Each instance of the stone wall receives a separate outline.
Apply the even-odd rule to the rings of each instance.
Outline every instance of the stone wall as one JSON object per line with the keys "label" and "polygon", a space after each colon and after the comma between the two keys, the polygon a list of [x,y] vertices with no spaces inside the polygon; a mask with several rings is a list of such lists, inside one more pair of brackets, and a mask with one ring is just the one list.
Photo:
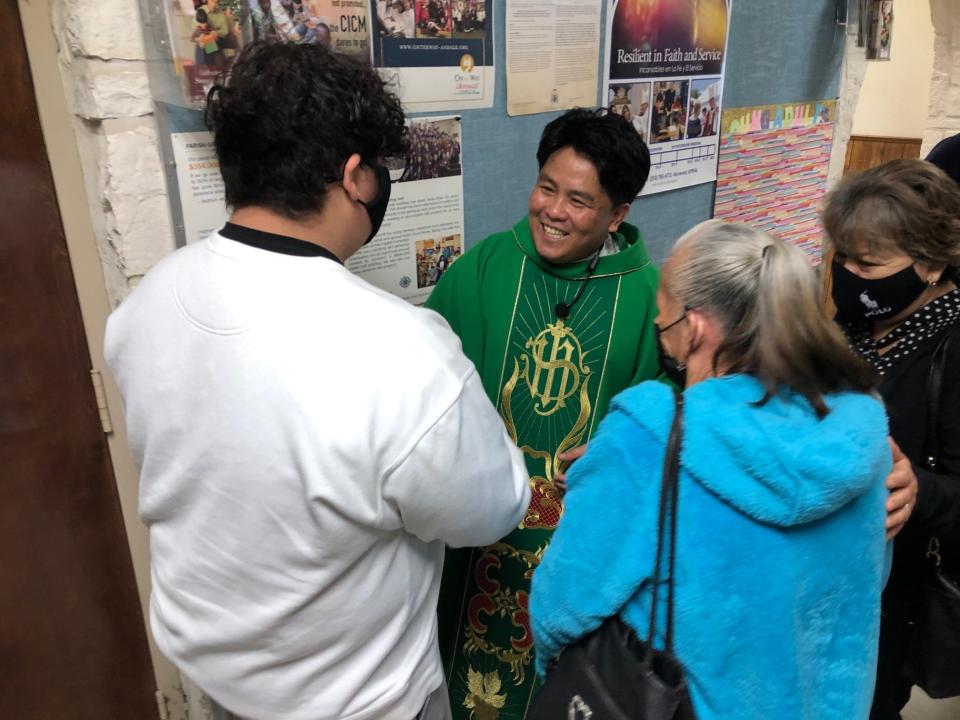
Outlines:
{"label": "stone wall", "polygon": [[[111,306],[116,307],[148,269],[175,247],[144,52],[143,36],[137,0],[50,0],[52,27],[57,43],[61,77],[78,147],[93,228]],[[168,720],[208,720],[211,716],[209,701],[152,647],[158,690],[164,694],[164,710]]]}
{"label": "stone wall", "polygon": [[136,0],[53,0],[53,19],[66,95],[73,115],[98,247],[103,263],[110,303],[115,307],[149,268],[175,247],[144,55],[142,29]]}
{"label": "stone wall", "polygon": [[930,0],[931,12],[935,34],[934,67],[930,90],[927,128],[924,134],[921,156],[925,156],[930,149],[940,140],[950,135],[960,133],[960,13],[957,0]]}
{"label": "stone wall", "polygon": [[847,33],[846,43],[838,93],[837,112],[837,119],[834,125],[834,136],[828,175],[828,187],[832,187],[843,175],[846,151],[852,131],[855,112],[866,72],[867,63],[864,48],[858,48],[856,44],[856,35]]}

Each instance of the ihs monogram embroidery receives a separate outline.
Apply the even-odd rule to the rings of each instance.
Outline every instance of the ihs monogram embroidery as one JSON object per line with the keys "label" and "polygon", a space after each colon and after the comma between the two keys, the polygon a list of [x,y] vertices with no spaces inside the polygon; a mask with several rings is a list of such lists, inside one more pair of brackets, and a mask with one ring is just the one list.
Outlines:
{"label": "ihs monogram embroidery", "polygon": [[583,353],[579,341],[572,331],[561,319],[554,324],[550,324],[535,338],[528,339],[525,346],[530,351],[530,355],[521,355],[520,360],[523,364],[523,378],[530,391],[531,398],[535,399],[534,410],[540,415],[546,417],[565,407],[567,399],[571,397],[581,385],[581,377],[590,374],[590,369],[583,364]]}
{"label": "ihs monogram embroidery", "polygon": [[519,446],[520,440],[514,416],[514,394],[521,376],[529,392],[533,409],[538,416],[546,418],[566,408],[571,397],[577,397],[579,410],[571,426],[556,428],[558,433],[565,433],[553,453],[527,444],[520,445],[522,450],[531,459],[542,464],[542,472],[531,472],[532,501],[520,527],[550,529],[556,528],[562,513],[562,506],[554,482],[554,477],[560,470],[560,455],[578,446],[583,440],[591,414],[592,406],[589,395],[591,375],[581,343],[571,327],[559,320],[550,324],[535,337],[528,338],[524,347],[530,351],[514,359],[513,371],[501,394],[501,414],[511,437]]}

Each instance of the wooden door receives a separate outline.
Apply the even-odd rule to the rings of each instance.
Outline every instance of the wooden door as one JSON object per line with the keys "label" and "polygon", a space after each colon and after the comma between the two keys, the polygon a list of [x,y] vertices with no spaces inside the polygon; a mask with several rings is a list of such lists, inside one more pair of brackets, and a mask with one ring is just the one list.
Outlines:
{"label": "wooden door", "polygon": [[17,4],[12,0],[0,0],[0,275],[0,718],[14,720],[145,720],[158,717],[151,662],[115,481],[90,379],[91,363],[51,174],[43,140]]}

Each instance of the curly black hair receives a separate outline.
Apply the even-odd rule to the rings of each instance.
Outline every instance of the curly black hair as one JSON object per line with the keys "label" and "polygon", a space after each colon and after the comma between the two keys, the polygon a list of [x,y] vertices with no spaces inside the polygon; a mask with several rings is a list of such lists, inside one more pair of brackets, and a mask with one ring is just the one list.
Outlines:
{"label": "curly black hair", "polygon": [[630,123],[618,114],[609,112],[605,108],[593,109],[574,108],[550,122],[544,129],[537,152],[537,160],[541,170],[552,154],[568,146],[592,162],[596,169],[600,184],[615,206],[632,202],[642,189],[649,175],[651,163],[649,149]]}
{"label": "curly black hair", "polygon": [[321,212],[328,184],[341,178],[343,163],[355,152],[369,165],[379,158],[403,154],[406,149],[406,131],[401,103],[371,66],[317,45],[296,45],[262,41],[248,45],[233,64],[225,84],[214,86],[208,95],[205,122],[213,133],[228,205],[232,209],[255,206],[266,207],[292,220]]}

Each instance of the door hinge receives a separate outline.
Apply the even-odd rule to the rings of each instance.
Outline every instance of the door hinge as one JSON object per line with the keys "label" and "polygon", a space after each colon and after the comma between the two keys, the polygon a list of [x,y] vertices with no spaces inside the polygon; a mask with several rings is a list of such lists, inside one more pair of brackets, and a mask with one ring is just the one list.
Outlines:
{"label": "door hinge", "polygon": [[101,372],[95,369],[91,369],[90,374],[93,387],[102,428],[104,433],[112,433],[113,427],[105,392]]}

